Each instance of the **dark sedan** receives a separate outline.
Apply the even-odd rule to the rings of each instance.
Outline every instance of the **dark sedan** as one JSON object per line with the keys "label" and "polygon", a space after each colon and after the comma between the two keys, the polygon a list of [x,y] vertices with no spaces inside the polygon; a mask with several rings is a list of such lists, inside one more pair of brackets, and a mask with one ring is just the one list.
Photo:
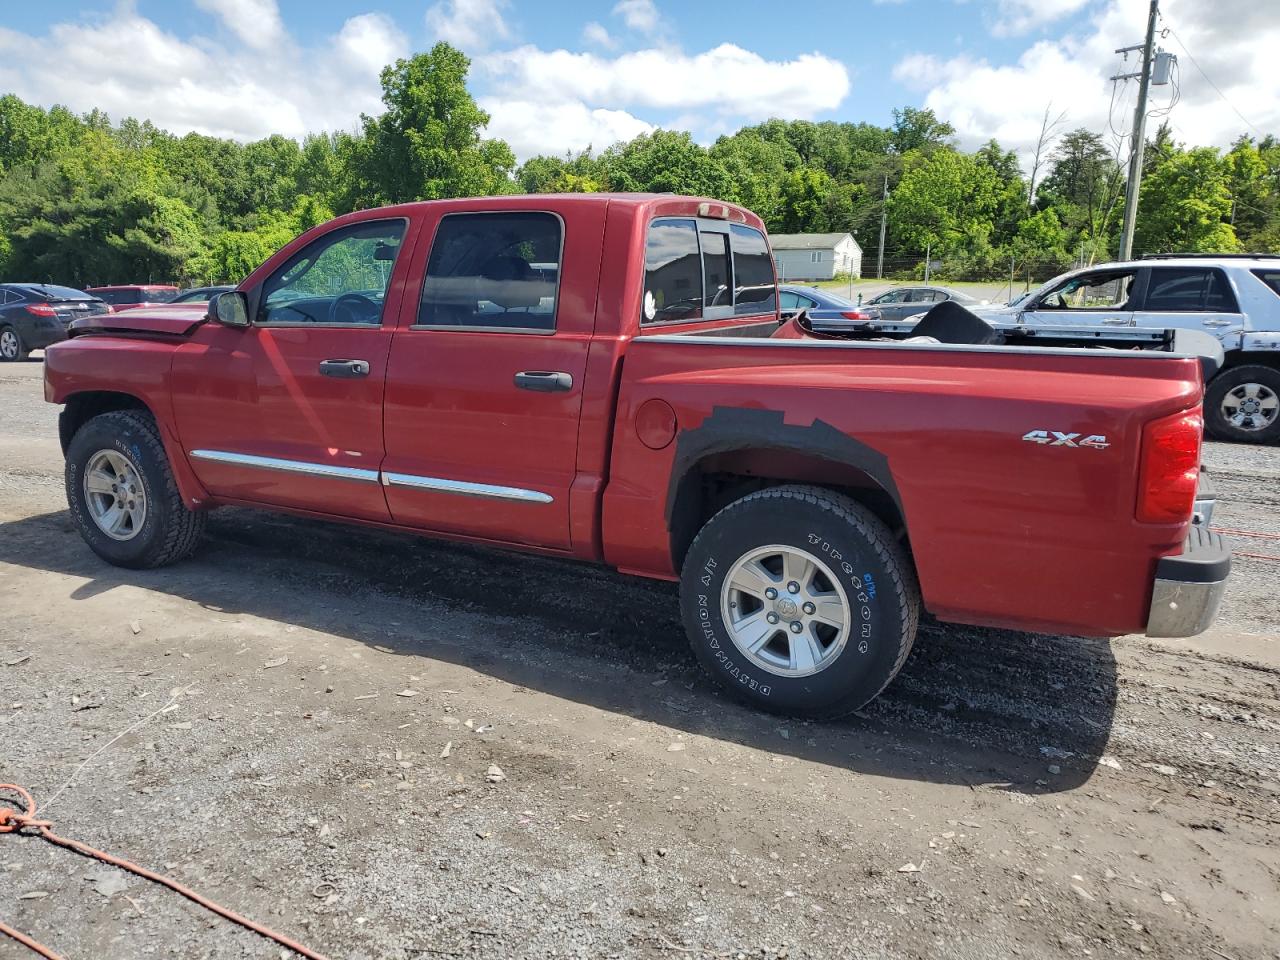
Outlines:
{"label": "dark sedan", "polygon": [[783,314],[806,310],[810,319],[819,321],[830,320],[864,321],[872,318],[870,313],[846,298],[815,287],[787,284],[782,284],[778,287],[780,308]]}
{"label": "dark sedan", "polygon": [[214,295],[235,290],[235,286],[227,285],[219,285],[193,288],[182,291],[169,303],[175,304],[208,302]]}
{"label": "dark sedan", "polygon": [[0,362],[12,362],[25,359],[32,350],[41,349],[65,338],[68,325],[75,319],[110,312],[110,307],[104,301],[81,290],[48,284],[30,283],[0,283]]}
{"label": "dark sedan", "polygon": [[913,286],[892,289],[864,303],[862,308],[878,320],[898,322],[928,311],[936,303],[951,300],[967,307],[976,306],[986,302],[977,299],[961,291],[941,286]]}

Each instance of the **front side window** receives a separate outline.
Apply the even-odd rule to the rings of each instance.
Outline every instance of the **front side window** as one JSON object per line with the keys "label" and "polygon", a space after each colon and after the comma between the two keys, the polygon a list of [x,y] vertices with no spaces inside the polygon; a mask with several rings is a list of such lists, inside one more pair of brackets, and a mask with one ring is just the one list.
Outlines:
{"label": "front side window", "polygon": [[562,223],[556,215],[540,212],[453,213],[442,218],[431,248],[417,322],[418,327],[550,333],[555,330],[563,235]]}
{"label": "front side window", "polygon": [[702,316],[703,279],[697,225],[694,219],[659,219],[650,223],[646,244],[644,289],[642,323],[694,319]]}
{"label": "front side window", "polygon": [[304,324],[319,323],[375,326],[381,323],[386,293],[405,229],[405,220],[399,219],[358,223],[332,231],[315,240],[273,273],[264,283],[257,322],[269,324]]}
{"label": "front side window", "polygon": [[1152,268],[1145,309],[1156,311],[1191,311],[1234,312],[1236,308],[1235,300],[1218,270],[1200,268]]}
{"label": "front side window", "polygon": [[903,302],[909,291],[899,289],[885,293],[871,301],[872,305],[889,304]]}
{"label": "front side window", "polygon": [[730,232],[733,257],[734,299],[736,314],[774,313],[776,300],[776,281],[773,261],[766,240],[760,232],[750,227],[734,224]]}
{"label": "front side window", "polygon": [[1119,273],[1090,274],[1070,279],[1040,300],[1040,307],[1046,309],[1081,310],[1121,309],[1128,303],[1135,276],[1133,272]]}

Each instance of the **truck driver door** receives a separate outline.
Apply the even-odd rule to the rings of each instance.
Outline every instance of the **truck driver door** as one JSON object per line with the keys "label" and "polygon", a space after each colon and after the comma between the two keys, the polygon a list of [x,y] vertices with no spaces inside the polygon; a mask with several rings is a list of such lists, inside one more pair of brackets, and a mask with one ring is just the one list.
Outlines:
{"label": "truck driver door", "polygon": [[410,222],[403,217],[342,224],[312,240],[272,271],[257,289],[248,291],[251,308],[257,307],[248,327],[237,328],[208,324],[176,353],[173,371],[173,396],[178,427],[191,467],[210,492],[219,497],[382,521],[390,519],[378,475],[382,454],[382,405],[388,354],[410,257],[402,254]]}

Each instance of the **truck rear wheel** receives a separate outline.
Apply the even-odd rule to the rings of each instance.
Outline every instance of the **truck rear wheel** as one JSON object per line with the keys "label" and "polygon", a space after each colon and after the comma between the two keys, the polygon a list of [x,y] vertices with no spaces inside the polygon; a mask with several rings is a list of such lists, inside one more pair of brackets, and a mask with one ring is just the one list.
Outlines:
{"label": "truck rear wheel", "polygon": [[1258,364],[1247,364],[1225,369],[1209,383],[1205,393],[1204,410],[1207,431],[1216,439],[1259,443],[1280,439],[1280,369]]}
{"label": "truck rear wheel", "polygon": [[72,518],[86,543],[101,558],[117,566],[132,568],[155,568],[185,558],[193,552],[205,528],[205,513],[187,510],[179,492],[153,417],[144,411],[128,410],[101,414],[84,423],[75,434],[67,450],[65,473],[66,492]]}
{"label": "truck rear wheel", "polygon": [[682,617],[695,654],[708,673],[738,698],[769,711],[812,718],[834,718],[854,711],[876,697],[900,671],[914,641],[919,615],[919,591],[914,570],[903,549],[881,521],[851,498],[818,487],[791,485],[760,490],[725,507],[703,527],[688,551],[681,576]]}

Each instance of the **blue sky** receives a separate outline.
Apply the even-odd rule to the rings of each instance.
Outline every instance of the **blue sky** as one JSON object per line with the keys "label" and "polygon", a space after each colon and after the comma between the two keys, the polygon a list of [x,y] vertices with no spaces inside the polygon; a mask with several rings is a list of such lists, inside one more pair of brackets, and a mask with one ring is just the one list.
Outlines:
{"label": "blue sky", "polygon": [[[793,5],[763,0],[612,0],[600,3],[505,0],[46,0],[40,4],[0,0],[0,88],[38,102],[148,117],[164,127],[251,139],[276,130],[297,137],[307,130],[352,128],[361,111],[377,111],[377,68],[389,60],[447,38],[473,57],[472,90],[494,117],[491,133],[508,139],[520,155],[606,145],[659,125],[690,129],[701,142],[769,116],[887,123],[895,106],[927,105],[954,124],[966,146],[994,137],[1025,153],[1035,144],[1046,109],[1068,127],[1087,126],[1109,134],[1107,109],[1121,134],[1133,86],[1122,87],[1112,103],[1109,76],[1122,66],[1112,48],[1142,38],[1146,0],[811,0]],[[1259,128],[1280,129],[1280,72],[1270,68],[1280,28],[1255,0],[1163,0],[1166,20],[1196,55],[1198,69],[1183,55],[1182,101],[1170,117],[1184,140],[1225,143],[1243,126],[1236,109]],[[1203,79],[1202,67],[1224,91],[1230,105]]]}

